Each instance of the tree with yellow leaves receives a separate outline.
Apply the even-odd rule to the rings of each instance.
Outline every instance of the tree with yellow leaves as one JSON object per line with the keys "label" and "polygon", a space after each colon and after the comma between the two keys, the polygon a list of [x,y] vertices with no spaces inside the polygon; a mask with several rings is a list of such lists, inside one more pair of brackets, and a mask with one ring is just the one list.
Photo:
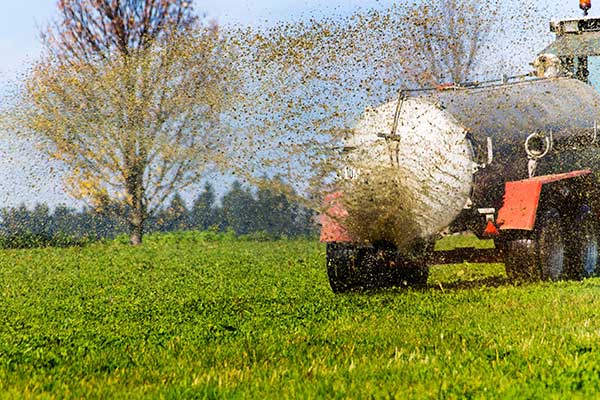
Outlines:
{"label": "tree with yellow leaves", "polygon": [[205,27],[198,25],[188,0],[125,0],[121,1],[59,0],[60,19],[44,36],[45,54],[33,67],[27,79],[24,99],[18,119],[49,156],[64,163],[68,169],[67,186],[72,195],[99,205],[110,199],[123,202],[128,208],[132,245],[141,244],[147,218],[173,194],[197,182],[207,168],[221,157],[225,139],[219,133],[221,111],[227,102],[231,90],[226,50],[216,25]]}

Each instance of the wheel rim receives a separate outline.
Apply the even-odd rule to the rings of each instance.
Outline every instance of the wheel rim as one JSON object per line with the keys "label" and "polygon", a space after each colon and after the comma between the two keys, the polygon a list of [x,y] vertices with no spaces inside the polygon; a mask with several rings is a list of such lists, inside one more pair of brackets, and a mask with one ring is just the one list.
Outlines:
{"label": "wheel rim", "polygon": [[559,217],[557,212],[548,214],[548,221],[541,234],[539,240],[540,250],[539,248],[540,262],[544,277],[554,280],[560,279],[564,271],[565,251],[565,244],[562,237]]}
{"label": "wheel rim", "polygon": [[595,272],[598,259],[598,245],[597,240],[594,236],[593,241],[588,242],[586,247],[582,250],[584,251],[583,258],[584,262],[583,266],[586,276],[588,277],[592,276]]}
{"label": "wheel rim", "polygon": [[581,248],[581,253],[582,267],[585,277],[591,277],[595,273],[598,261],[598,239],[597,235],[592,226],[586,226],[586,230],[585,234],[584,241]]}

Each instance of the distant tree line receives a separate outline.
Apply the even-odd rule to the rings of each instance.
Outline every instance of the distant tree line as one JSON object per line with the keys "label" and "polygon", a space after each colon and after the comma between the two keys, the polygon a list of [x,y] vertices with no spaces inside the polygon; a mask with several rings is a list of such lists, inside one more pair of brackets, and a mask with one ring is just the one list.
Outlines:
{"label": "distant tree line", "polygon": [[[206,183],[189,208],[179,193],[175,193],[168,206],[161,209],[149,218],[147,226],[147,233],[195,230],[233,231],[237,235],[260,233],[262,237],[273,238],[306,236],[315,235],[315,213],[297,202],[280,190],[276,190],[267,185],[254,190],[236,180],[218,203],[213,184]],[[128,233],[128,216],[129,210],[120,203],[107,200],[98,207],[77,209],[61,205],[52,210],[45,204],[38,204],[30,210],[25,205],[0,209],[0,247],[64,246],[81,244],[90,241],[113,238],[120,234]]]}

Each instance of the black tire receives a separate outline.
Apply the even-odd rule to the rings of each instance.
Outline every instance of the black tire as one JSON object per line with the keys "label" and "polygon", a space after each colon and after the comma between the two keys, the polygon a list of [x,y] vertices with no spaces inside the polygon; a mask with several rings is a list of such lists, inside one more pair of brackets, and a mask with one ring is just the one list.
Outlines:
{"label": "black tire", "polygon": [[568,227],[565,227],[565,231],[568,232],[567,238],[567,252],[568,256],[567,273],[567,278],[572,279],[579,280],[597,275],[599,270],[598,266],[599,254],[598,248],[599,244],[598,225],[595,216],[589,206],[583,205],[574,216]]}
{"label": "black tire", "polygon": [[427,286],[427,284],[429,273],[429,265],[430,259],[433,249],[433,243],[428,243],[420,246],[414,253],[409,256],[398,254],[396,258],[396,267],[393,272],[393,285],[399,287],[405,287],[422,288]]}
{"label": "black tire", "polygon": [[505,241],[501,246],[507,275],[510,280],[517,281],[535,281],[540,279],[556,281],[566,277],[566,246],[564,238],[561,217],[557,209],[549,208],[541,213],[537,218],[536,227],[531,237]]}
{"label": "black tire", "polygon": [[550,208],[544,212],[539,217],[538,223],[536,225],[536,236],[538,259],[538,263],[542,279],[556,281],[565,277],[566,270],[565,266],[566,244],[563,233],[563,224],[558,210],[554,208]]}
{"label": "black tire", "polygon": [[390,287],[394,285],[394,272],[396,269],[396,260],[397,252],[395,247],[386,246],[382,246],[362,248],[359,258],[361,274],[360,280],[362,289],[377,289]]}
{"label": "black tire", "polygon": [[503,243],[501,246],[507,276],[512,281],[535,281],[541,278],[538,266],[537,255],[537,248],[535,240],[529,239],[520,239],[518,240],[511,240]]}
{"label": "black tire", "polygon": [[357,249],[352,245],[340,243],[328,243],[326,247],[327,270],[330,286],[334,293],[342,293],[347,292],[354,287],[356,279],[356,265]]}
{"label": "black tire", "polygon": [[343,243],[327,243],[327,271],[330,285],[333,293],[344,293],[353,290],[386,288],[394,286],[405,287],[424,287],[427,283],[429,269],[427,253],[421,249],[418,254],[408,257],[401,257],[395,248],[388,246],[369,247]]}
{"label": "black tire", "polygon": [[334,293],[344,293],[353,290],[374,289],[384,287],[391,286],[392,277],[390,267],[393,263],[396,252],[392,252],[387,248],[378,248],[366,246],[358,246],[354,244],[344,243],[327,243],[327,269],[329,281],[331,288]]}
{"label": "black tire", "polygon": [[402,287],[422,288],[427,286],[428,277],[429,273],[429,265],[418,265],[413,263],[412,265],[405,267],[399,268],[397,269],[393,279],[393,286]]}

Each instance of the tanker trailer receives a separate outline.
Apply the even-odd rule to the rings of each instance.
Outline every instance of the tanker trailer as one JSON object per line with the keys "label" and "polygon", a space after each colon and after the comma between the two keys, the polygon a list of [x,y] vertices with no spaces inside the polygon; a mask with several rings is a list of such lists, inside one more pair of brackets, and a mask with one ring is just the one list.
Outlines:
{"label": "tanker trailer", "polygon": [[[600,119],[600,95],[589,85],[566,76],[546,79],[527,79],[467,87],[453,86],[428,90],[402,92],[397,100],[366,111],[345,143],[347,165],[340,183],[340,191],[327,197],[328,207],[321,217],[321,240],[327,243],[328,274],[332,289],[337,292],[353,289],[394,285],[421,285],[426,284],[429,264],[435,261],[449,263],[467,260],[503,260],[509,278],[576,279],[596,274],[598,259],[598,212],[600,207],[596,174],[600,167],[597,124]],[[494,239],[496,248],[485,253],[477,251],[439,254],[433,251],[433,243],[442,233],[470,231],[478,236]],[[394,193],[386,197],[379,193]]]}

